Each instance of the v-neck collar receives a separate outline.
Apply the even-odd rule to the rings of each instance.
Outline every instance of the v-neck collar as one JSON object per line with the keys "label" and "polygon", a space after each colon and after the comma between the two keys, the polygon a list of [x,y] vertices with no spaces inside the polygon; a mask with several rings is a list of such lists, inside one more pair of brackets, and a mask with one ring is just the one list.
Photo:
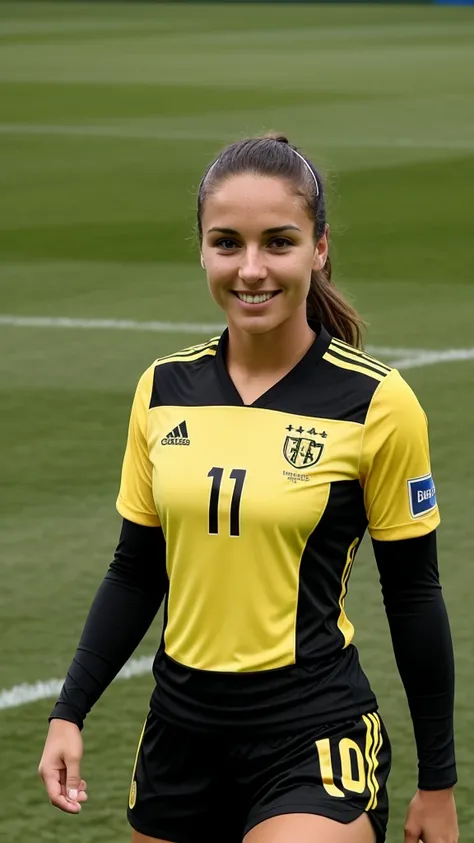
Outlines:
{"label": "v-neck collar", "polygon": [[230,406],[266,407],[296,380],[301,382],[307,372],[313,370],[328,348],[331,341],[331,336],[320,323],[308,320],[310,326],[316,335],[315,340],[305,354],[291,370],[253,402],[247,405],[243,402],[242,398],[230,376],[227,368],[226,357],[228,342],[228,329],[225,329],[219,340],[215,361],[219,379],[223,388],[226,401]]}

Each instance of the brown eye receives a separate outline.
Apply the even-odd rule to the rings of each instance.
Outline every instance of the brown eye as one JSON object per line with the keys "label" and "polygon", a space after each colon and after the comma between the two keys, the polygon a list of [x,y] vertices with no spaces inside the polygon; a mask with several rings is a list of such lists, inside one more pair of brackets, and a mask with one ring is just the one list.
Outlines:
{"label": "brown eye", "polygon": [[224,250],[230,250],[236,247],[237,245],[235,241],[229,238],[224,238],[220,240],[218,240],[215,244],[215,246]]}
{"label": "brown eye", "polygon": [[271,241],[271,245],[275,246],[278,250],[282,250],[289,247],[293,245],[292,241],[291,241],[286,238],[280,237],[276,237]]}

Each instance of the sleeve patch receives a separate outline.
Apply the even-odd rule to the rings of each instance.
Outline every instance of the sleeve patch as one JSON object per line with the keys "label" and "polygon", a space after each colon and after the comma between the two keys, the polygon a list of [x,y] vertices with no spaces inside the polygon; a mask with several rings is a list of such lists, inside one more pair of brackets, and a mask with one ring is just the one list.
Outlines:
{"label": "sleeve patch", "polygon": [[420,477],[407,480],[408,488],[410,511],[412,518],[419,518],[437,507],[436,491],[433,479],[431,473]]}

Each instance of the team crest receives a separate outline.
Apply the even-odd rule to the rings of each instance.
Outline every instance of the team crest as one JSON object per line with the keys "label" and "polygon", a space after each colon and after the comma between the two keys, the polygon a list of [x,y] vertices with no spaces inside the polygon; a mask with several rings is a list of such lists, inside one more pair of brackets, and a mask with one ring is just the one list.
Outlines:
{"label": "team crest", "polygon": [[312,438],[301,436],[286,436],[285,442],[283,448],[283,453],[286,460],[295,468],[308,468],[317,464],[321,458],[324,448],[324,444],[317,442]]}

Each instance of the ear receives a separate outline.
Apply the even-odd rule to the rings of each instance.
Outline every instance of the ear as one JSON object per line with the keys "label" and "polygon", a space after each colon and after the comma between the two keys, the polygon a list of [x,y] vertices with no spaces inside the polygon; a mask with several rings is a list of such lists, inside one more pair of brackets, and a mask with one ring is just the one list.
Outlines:
{"label": "ear", "polygon": [[202,253],[201,252],[200,260],[202,269],[206,270],[205,269],[205,265]]}
{"label": "ear", "polygon": [[330,226],[326,225],[324,233],[317,242],[315,249],[312,269],[317,271],[322,269],[326,262],[328,255],[328,249],[329,227]]}

